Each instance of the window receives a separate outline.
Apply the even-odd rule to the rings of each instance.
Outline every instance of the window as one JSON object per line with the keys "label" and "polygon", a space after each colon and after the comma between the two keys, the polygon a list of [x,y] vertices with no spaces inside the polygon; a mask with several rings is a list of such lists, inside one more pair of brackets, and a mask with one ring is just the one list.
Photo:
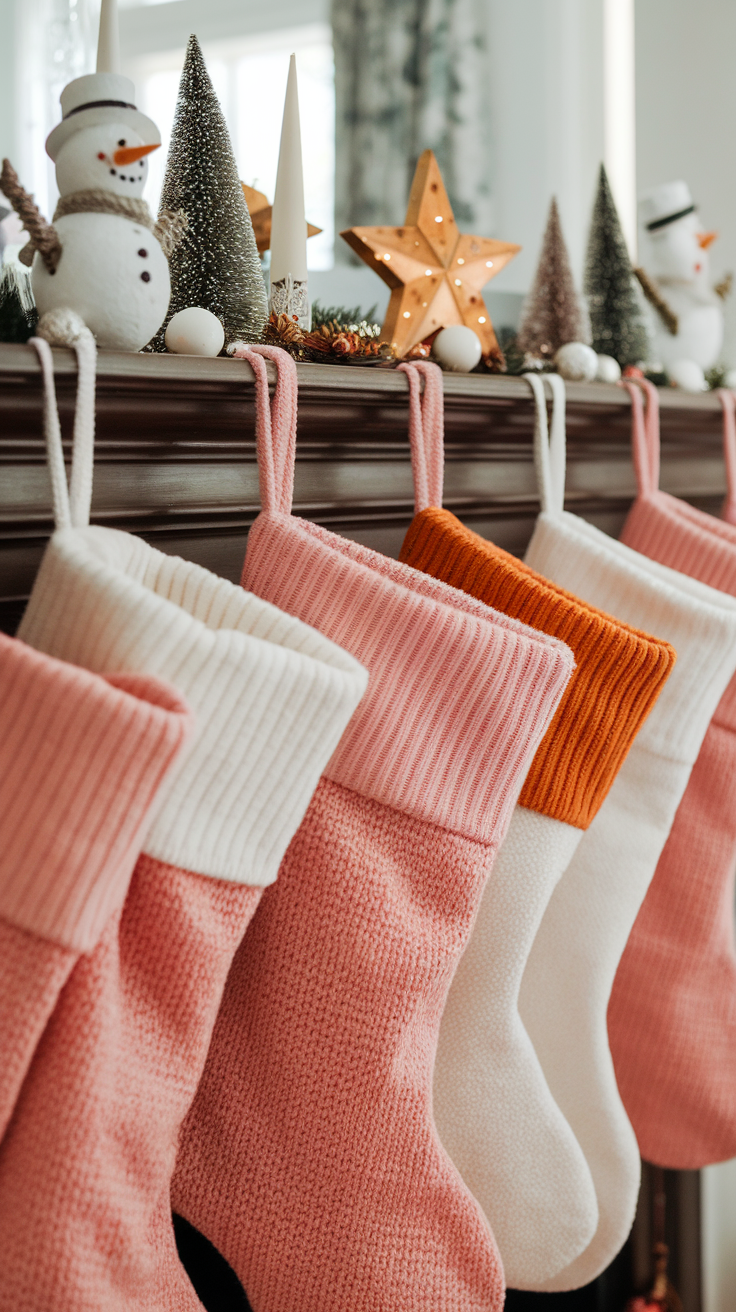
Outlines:
{"label": "window", "polygon": [[[319,22],[298,27],[286,27],[248,37],[202,43],[203,53],[216,92],[226,117],[241,180],[274,198],[283,105],[290,53],[296,53],[299,89],[307,219],[324,230],[307,244],[310,269],[332,268],[334,243],[334,69],[330,26]],[[162,134],[163,148],[151,158],[147,198],[153,209],[157,207],[173,120],[184,49],[176,49],[126,61],[126,69],[135,82],[139,106],[158,124]]]}

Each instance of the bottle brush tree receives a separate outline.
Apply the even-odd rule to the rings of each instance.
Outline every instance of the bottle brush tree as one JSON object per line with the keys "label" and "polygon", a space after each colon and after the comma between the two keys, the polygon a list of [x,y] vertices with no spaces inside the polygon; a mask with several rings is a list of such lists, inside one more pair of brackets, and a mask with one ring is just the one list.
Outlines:
{"label": "bottle brush tree", "polygon": [[34,334],[38,318],[30,278],[30,271],[11,264],[0,265],[0,342],[9,343],[24,343]]}
{"label": "bottle brush tree", "polygon": [[622,368],[645,361],[648,355],[648,337],[639,294],[617,211],[604,166],[601,165],[587,249],[584,289],[587,297],[592,331],[592,345],[597,352],[613,356]]}
{"label": "bottle brush tree", "polygon": [[518,348],[526,354],[550,361],[560,347],[570,342],[590,342],[590,332],[584,311],[575,289],[568,251],[562,231],[556,199],[552,198],[539,260],[533,285],[524,306],[517,341]]}
{"label": "bottle brush tree", "polygon": [[165,329],[172,315],[192,305],[210,310],[223,324],[226,344],[235,340],[258,342],[268,317],[267,296],[251,220],[240,182],[227,127],[196,36],[191,35],[186,53],[160,204],[161,211],[183,211],[188,221],[184,237],[169,258],[172,292],[167,318],[149,347],[163,352]]}

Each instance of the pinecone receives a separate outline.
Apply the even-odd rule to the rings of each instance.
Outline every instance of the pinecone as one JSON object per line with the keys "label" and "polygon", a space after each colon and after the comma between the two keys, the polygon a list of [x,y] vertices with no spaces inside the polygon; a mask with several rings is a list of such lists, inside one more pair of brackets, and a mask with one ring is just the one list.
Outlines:
{"label": "pinecone", "polygon": [[496,345],[483,359],[483,363],[488,370],[493,373],[502,374],[507,372],[507,365],[504,353],[500,346]]}
{"label": "pinecone", "polygon": [[264,334],[264,341],[273,344],[286,346],[302,343],[304,335],[298,323],[296,316],[290,316],[284,313],[279,315],[272,313],[265,327]]}
{"label": "pinecone", "polygon": [[328,354],[331,350],[333,334],[330,326],[324,324],[316,329],[304,335],[303,341],[306,348],[318,354]]}

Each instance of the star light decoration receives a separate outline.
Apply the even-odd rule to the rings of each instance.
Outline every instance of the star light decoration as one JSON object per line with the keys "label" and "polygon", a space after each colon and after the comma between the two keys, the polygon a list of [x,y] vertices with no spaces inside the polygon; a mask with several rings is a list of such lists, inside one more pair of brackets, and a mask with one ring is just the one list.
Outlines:
{"label": "star light decoration", "polygon": [[517,245],[459,232],[436,159],[432,151],[426,149],[419,158],[410,193],[405,224],[400,227],[354,227],[339,234],[351,247],[393,290],[381,332],[381,340],[390,342],[399,356],[405,356],[413,346],[450,324],[464,324],[479,335],[484,357],[493,356],[499,349],[489,313],[482,296],[482,289],[522,248]]}

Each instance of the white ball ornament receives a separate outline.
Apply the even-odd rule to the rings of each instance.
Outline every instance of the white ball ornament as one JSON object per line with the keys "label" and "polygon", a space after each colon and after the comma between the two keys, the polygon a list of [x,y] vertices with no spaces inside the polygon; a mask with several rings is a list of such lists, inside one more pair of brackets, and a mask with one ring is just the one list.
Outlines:
{"label": "white ball ornament", "polygon": [[188,307],[175,314],[168,324],[165,335],[166,350],[173,353],[212,357],[218,356],[224,346],[224,331],[221,323],[213,313],[201,307]]}
{"label": "white ball ornament", "polygon": [[683,359],[673,363],[668,370],[671,384],[686,392],[697,393],[708,389],[702,367],[692,359]]}
{"label": "white ball ornament", "polygon": [[596,376],[598,364],[598,357],[592,348],[581,342],[573,342],[566,344],[559,348],[554,358],[554,363],[559,374],[568,381],[584,382],[593,380]]}
{"label": "white ball ornament", "polygon": [[621,377],[621,368],[617,361],[610,355],[600,354],[597,357],[596,381],[613,384],[619,381]]}
{"label": "white ball ornament", "polygon": [[434,340],[432,351],[434,358],[446,369],[456,372],[469,373],[481,360],[482,348],[480,340],[476,333],[467,326],[455,324],[442,329]]}

